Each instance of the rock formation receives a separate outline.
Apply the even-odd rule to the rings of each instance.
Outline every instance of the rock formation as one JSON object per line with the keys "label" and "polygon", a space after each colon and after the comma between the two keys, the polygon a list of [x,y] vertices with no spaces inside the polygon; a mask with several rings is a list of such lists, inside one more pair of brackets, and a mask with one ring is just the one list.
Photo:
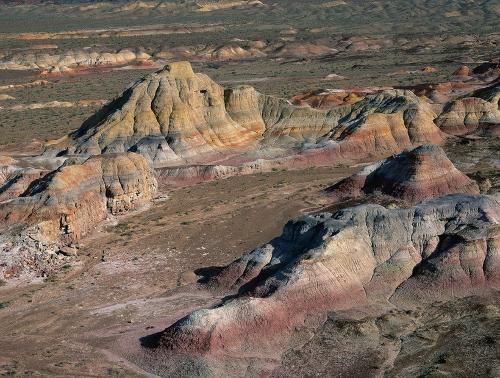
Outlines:
{"label": "rock formation", "polygon": [[49,85],[50,83],[49,81],[45,80],[37,80],[32,82],[20,84],[12,84],[0,86],[0,91],[12,90],[21,89],[27,89],[35,87]]}
{"label": "rock formation", "polygon": [[218,46],[214,48],[209,47],[200,52],[200,58],[203,60],[213,60],[217,61],[238,60],[261,58],[267,55],[265,53],[255,48],[245,48],[238,45],[230,44]]}
{"label": "rock formation", "polygon": [[447,157],[441,147],[434,145],[423,145],[418,147],[387,158],[380,162],[368,166],[360,172],[343,180],[326,190],[330,199],[334,201],[356,198],[365,195],[379,194],[399,199],[411,204],[442,195],[454,193],[464,193],[479,194],[479,188],[477,184],[457,169]]}
{"label": "rock formation", "polygon": [[228,1],[209,3],[204,3],[198,2],[196,3],[198,7],[197,11],[202,12],[209,12],[226,9],[233,8],[237,8],[258,6],[265,7],[264,3],[258,0],[239,0],[237,1]]}
{"label": "rock formation", "polygon": [[498,125],[500,125],[500,82],[478,90],[468,95],[453,101],[447,104],[442,112],[436,120],[437,124],[444,132],[455,135],[464,135],[478,131],[480,132],[498,134]]}
{"label": "rock formation", "polygon": [[85,107],[90,107],[101,106],[107,103],[107,100],[97,99],[88,99],[84,100],[80,100],[72,102],[70,101],[53,101],[41,103],[20,104],[8,106],[3,106],[2,109],[16,111],[21,111],[38,109],[57,108]]}
{"label": "rock formation", "polygon": [[498,59],[499,58],[483,63],[473,69],[473,74],[477,75],[484,76],[495,79],[500,75],[500,63]]}
{"label": "rock formation", "polygon": [[[23,227],[35,231],[36,238],[45,242],[55,242],[70,243],[78,240],[92,229],[110,213],[117,214],[133,209],[148,202],[156,192],[156,180],[146,160],[139,155],[132,153],[127,154],[95,156],[82,163],[67,161],[62,167],[45,175],[41,178],[31,182],[27,188],[19,197],[0,203],[0,218],[4,220],[2,225],[3,229]],[[27,186],[29,171],[12,178],[13,185]],[[11,187],[9,181],[0,188],[0,195],[4,195]]]}
{"label": "rock formation", "polygon": [[16,165],[17,165],[17,161],[13,158],[9,156],[4,156],[0,155],[0,186],[4,184],[9,178],[11,174],[15,172],[18,168]]}
{"label": "rock formation", "polygon": [[129,49],[124,49],[117,51],[100,51],[78,50],[75,51],[69,50],[62,53],[52,53],[54,54],[33,52],[8,54],[1,59],[0,66],[0,70],[21,70],[38,69],[46,72],[61,73],[75,69],[104,66],[116,66],[128,64],[132,62],[140,62],[151,59],[150,55],[142,51],[133,51]]}
{"label": "rock formation", "polygon": [[[292,103],[296,105],[309,105],[314,108],[329,108],[342,105],[353,104],[361,100],[366,94],[380,92],[384,89],[379,90],[367,91],[364,89],[355,89],[351,90],[347,89],[345,90],[317,90],[308,92],[293,96],[291,99]],[[391,88],[383,88],[386,89],[393,89]]]}
{"label": "rock formation", "polygon": [[467,65],[463,65],[451,74],[454,76],[465,77],[466,77],[470,76],[472,74],[472,70]]}
{"label": "rock formation", "polygon": [[289,42],[287,43],[282,43],[275,46],[270,46],[267,48],[268,54],[273,56],[283,58],[301,58],[315,56],[321,56],[333,54],[339,51],[324,45],[312,43]]}
{"label": "rock formation", "polygon": [[188,62],[168,64],[164,69],[142,79],[126,90],[121,97],[117,98],[88,120],[70,138],[59,145],[56,153],[97,155],[103,153],[134,151],[146,156],[156,167],[183,165],[218,161],[231,155],[244,153],[275,157],[289,154],[292,149],[304,150],[310,155],[315,153],[323,155],[328,162],[334,159],[357,159],[386,156],[412,146],[428,142],[439,143],[443,142],[443,135],[433,122],[436,115],[429,105],[409,91],[389,90],[368,95],[354,104],[330,109],[315,109],[308,107],[292,105],[285,100],[261,94],[251,87],[243,86],[225,90],[205,75],[194,73]]}
{"label": "rock formation", "polygon": [[43,169],[11,167],[10,169],[5,169],[0,175],[0,203],[4,201],[18,197],[27,190],[30,184],[34,181],[41,178],[49,172]]}
{"label": "rock formation", "polygon": [[127,151],[131,148],[150,157],[153,161],[178,162],[184,158],[211,153],[215,154],[219,148],[232,148],[247,145],[257,139],[256,133],[238,124],[229,117],[224,105],[224,89],[202,74],[194,74],[189,63],[170,64],[162,71],[148,76],[124,92],[123,96],[115,100],[94,117],[89,120],[74,135],[77,153],[86,153],[95,154]]}
{"label": "rock formation", "polygon": [[0,94],[0,101],[14,100],[15,98],[15,97],[8,95],[4,94]]}
{"label": "rock formation", "polygon": [[333,213],[304,216],[288,223],[280,237],[240,258],[217,273],[209,282],[212,287],[225,288],[235,294],[214,308],[197,310],[175,323],[160,334],[151,351],[156,358],[162,358],[169,374],[175,374],[185,362],[215,374],[232,369],[245,369],[278,357],[285,348],[293,344],[294,334],[323,322],[326,311],[359,308],[368,306],[397,307],[408,309],[427,303],[489,292],[500,288],[500,241],[498,237],[500,203],[492,197],[477,195],[450,195],[423,203],[413,208],[389,210],[379,205],[363,205]]}
{"label": "rock formation", "polygon": [[426,66],[421,69],[421,72],[426,73],[434,73],[439,72],[439,69],[435,67],[430,66]]}

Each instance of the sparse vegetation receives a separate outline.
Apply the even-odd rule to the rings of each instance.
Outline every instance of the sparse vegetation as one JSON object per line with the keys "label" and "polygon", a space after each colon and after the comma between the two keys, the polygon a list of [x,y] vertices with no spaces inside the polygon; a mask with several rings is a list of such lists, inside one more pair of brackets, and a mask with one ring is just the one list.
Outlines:
{"label": "sparse vegetation", "polygon": [[[180,26],[194,24],[208,25],[217,24],[224,25],[224,29],[197,33],[169,33],[167,41],[164,34],[142,36],[138,35],[110,36],[105,39],[93,34],[85,38],[49,40],[59,52],[95,46],[117,50],[125,48],[142,49],[151,54],[162,46],[167,49],[182,46],[229,44],[234,39],[259,40],[282,44],[282,30],[297,29],[293,39],[299,43],[316,43],[320,38],[332,42],[346,37],[346,30],[352,36],[417,39],[432,41],[436,34],[433,26],[438,22],[440,35],[452,39],[460,35],[469,34],[481,37],[496,30],[496,14],[489,2],[473,6],[467,1],[457,1],[458,17],[442,17],[449,6],[448,2],[441,0],[428,7],[413,7],[411,2],[385,2],[379,6],[372,6],[365,2],[357,2],[348,6],[324,7],[318,2],[287,1],[279,0],[280,10],[258,7],[229,9],[219,12],[201,12],[173,13],[160,9],[153,12],[147,10],[118,13],[121,17],[112,17],[112,13],[79,12],[74,6],[64,5],[28,8],[23,11],[19,8],[3,9],[0,15],[1,33],[19,33],[19,25],[23,25],[23,32],[54,31],[100,28],[163,24]],[[441,81],[457,68],[455,60],[467,55],[488,59],[492,47],[487,45],[464,43],[456,46],[451,43],[438,49],[431,48],[418,53],[401,45],[395,44],[378,49],[363,51],[346,51],[332,57],[309,57],[297,59],[261,59],[246,61],[196,63],[194,69],[228,85],[249,83],[264,93],[288,97],[303,91],[327,87],[347,87],[355,85],[391,85],[398,81],[400,85],[418,84],[427,81]],[[85,99],[111,99],[132,82],[152,71],[140,69],[91,74],[68,78],[47,78],[54,84],[23,90],[8,91],[16,98],[15,104],[52,101],[73,101]],[[61,108],[20,111],[3,110],[0,125],[0,144],[15,143],[25,139],[25,135],[42,140],[59,138],[79,127],[84,120],[96,111],[96,106],[83,108]],[[23,49],[32,46],[32,41],[12,38],[0,38],[0,50]],[[439,69],[437,73],[388,76],[393,70],[418,70],[430,64]],[[21,77],[0,71],[0,85],[21,82]],[[344,76],[345,80],[325,82],[325,77],[332,72]],[[413,14],[406,20],[393,14]],[[36,23],[22,21],[26,19],[37,19]],[[481,19],[480,23],[470,22],[474,19]],[[23,74],[26,79],[33,77]]]}
{"label": "sparse vegetation", "polygon": [[[239,295],[246,304],[233,323],[231,316],[212,317],[209,309],[206,319],[222,319],[212,330],[224,329],[219,339],[202,344],[231,347],[235,373],[241,360],[233,339],[224,339],[263,327],[262,337],[268,334],[280,339],[278,324],[295,303],[305,308],[314,308],[307,285],[317,291],[323,305],[337,297],[327,286],[339,281],[345,289],[358,270],[389,259],[374,272],[371,281],[384,274],[414,274],[402,266],[410,260],[421,259],[436,244],[448,233],[412,247],[407,243],[392,251],[393,245],[429,233],[418,231],[423,222],[404,223],[410,237],[398,238],[396,221],[370,228],[362,215],[349,218],[345,212],[322,226],[312,254],[286,253],[296,232],[278,244],[272,244],[288,220],[304,214],[338,210],[372,201],[363,197],[325,207],[318,199],[321,190],[364,168],[360,165],[329,166],[299,170],[272,168],[271,172],[235,177],[179,188],[168,187],[168,197],[159,197],[149,208],[118,216],[119,222],[101,229],[75,246],[76,258],[53,253],[47,260],[51,265],[39,275],[48,276],[41,284],[38,278],[28,287],[10,285],[0,290],[8,294],[0,304],[0,357],[0,376],[70,376],[86,374],[97,376],[132,376],[142,374],[133,364],[149,372],[166,374],[161,367],[147,365],[163,354],[141,355],[149,348],[133,349],[194,309],[215,306],[235,305]],[[42,6],[0,7],[0,58],[13,52],[44,54],[48,51],[141,49],[152,55],[180,47],[241,45],[247,48],[257,41],[276,49],[313,44],[339,47],[339,51],[321,55],[265,56],[245,60],[195,61],[193,68],[226,87],[249,84],[261,92],[286,98],[305,91],[363,86],[403,86],[450,81],[450,75],[464,60],[491,60],[498,42],[498,6],[492,2],[455,1],[261,0],[265,4],[204,11],[148,7],[151,1],[106,1],[103,8],[91,8],[99,1],[80,3],[84,0],[61,0]],[[395,301],[386,313],[375,308],[355,310],[356,319],[349,319],[350,310],[302,317],[299,310],[294,312],[299,325],[285,324],[294,347],[280,352],[283,370],[271,371],[276,357],[265,355],[265,374],[284,376],[486,375],[496,371],[488,365],[495,357],[498,297],[483,296],[427,304],[424,300],[413,310],[403,311]],[[103,70],[82,75],[42,77],[51,83],[31,88],[1,89],[16,99],[0,100],[0,156],[33,139],[44,141],[59,138],[78,128],[82,122],[97,111],[97,106],[9,111],[6,106],[51,102],[114,98],[133,82],[158,69],[158,67]],[[444,147],[457,167],[495,193],[500,186],[494,160],[499,149],[498,140],[456,138]],[[203,270],[214,271],[269,241],[256,255],[258,259],[241,269],[242,277],[252,280],[232,293],[199,290]],[[338,299],[365,298],[394,280],[365,283],[372,276],[370,270]],[[322,243],[352,233],[354,253],[345,255],[345,263],[329,268],[326,261],[341,248],[350,248],[349,239],[323,247]],[[0,86],[41,79],[38,72],[0,70]],[[214,359],[208,354],[199,360],[195,352],[180,370],[200,376]],[[132,27],[142,30],[151,26],[177,29],[172,34],[129,34]],[[361,258],[372,247],[392,249],[365,264]],[[276,265],[255,278],[251,271],[266,262],[270,252]],[[230,0],[153,1],[157,4],[223,3]],[[258,375],[260,349],[245,372]],[[253,322],[233,333],[231,328],[250,313]],[[58,32],[60,36],[29,39],[32,32]],[[331,236],[328,229],[345,220],[349,226]],[[337,280],[314,280],[327,272],[340,273]],[[404,207],[383,197],[378,203],[388,208]],[[217,26],[205,32],[181,31],[197,26]],[[354,47],[352,37],[377,40]],[[309,236],[321,227],[314,225],[300,228]],[[488,215],[465,230],[472,235]],[[283,302],[272,305],[274,293],[284,293]],[[379,208],[368,220],[387,217]],[[81,31],[85,37],[68,38],[69,31]],[[445,226],[461,231],[444,215]],[[275,318],[265,319],[267,309],[275,310]],[[186,337],[197,346],[195,330]],[[216,164],[233,164],[234,159],[221,159]],[[231,267],[228,282],[240,271]],[[426,66],[437,68],[437,72],[420,72]],[[281,290],[280,279],[293,290]],[[250,339],[244,356],[252,355]],[[304,275],[297,281],[295,273],[303,268]],[[367,231],[355,232],[358,222]],[[349,121],[348,133],[358,124]],[[176,364],[173,358],[159,362]],[[130,116],[140,122],[139,112]],[[478,243],[466,247],[482,248]],[[264,310],[253,313],[262,304]],[[387,240],[378,237],[389,233]]]}

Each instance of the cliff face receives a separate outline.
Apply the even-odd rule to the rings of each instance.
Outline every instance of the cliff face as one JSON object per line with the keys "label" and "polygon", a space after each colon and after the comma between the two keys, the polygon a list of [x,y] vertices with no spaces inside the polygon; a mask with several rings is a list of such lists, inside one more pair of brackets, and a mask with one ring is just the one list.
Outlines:
{"label": "cliff face", "polygon": [[24,193],[12,200],[0,203],[0,217],[5,220],[3,224],[4,228],[23,225],[24,227],[35,228],[40,239],[49,242],[57,242],[70,243],[78,240],[92,229],[110,213],[115,214],[131,210],[149,202],[156,191],[156,179],[146,160],[138,154],[128,153],[117,155],[105,155],[93,157],[81,164],[65,165],[58,169],[31,183]]}
{"label": "cliff face", "polygon": [[157,167],[212,162],[235,153],[253,152],[259,154],[267,148],[279,148],[285,151],[295,148],[310,150],[327,147],[347,157],[356,158],[394,153],[409,147],[427,142],[440,143],[443,139],[442,133],[432,121],[436,116],[428,105],[409,91],[394,90],[368,95],[354,105],[350,104],[332,109],[314,109],[307,106],[294,106],[285,100],[261,94],[251,87],[243,86],[225,90],[205,75],[194,73],[189,63],[181,62],[168,65],[162,70],[146,77],[125,91],[122,96],[116,99],[87,121],[66,142],[67,154],[95,154],[134,151],[143,155]]}
{"label": "cliff face", "polygon": [[464,193],[479,194],[479,188],[477,184],[456,168],[439,146],[433,145],[423,145],[390,157],[367,167],[360,172],[343,180],[331,187],[326,189],[329,198],[334,201],[356,198],[365,195],[380,194],[402,200],[412,204],[441,195],[453,193]]}
{"label": "cliff face", "polygon": [[5,175],[3,183],[0,183],[0,202],[2,202],[19,196],[24,193],[31,183],[32,182],[45,176],[49,172],[46,170],[33,168],[29,169],[13,168],[12,171]]}
{"label": "cliff face", "polygon": [[154,350],[168,358],[200,358],[210,369],[218,364],[250,361],[276,357],[289,342],[294,330],[307,325],[311,317],[316,318],[327,311],[357,308],[369,305],[398,306],[409,308],[419,304],[482,293],[499,288],[500,251],[498,235],[499,203],[490,196],[451,195],[423,203],[413,208],[390,210],[378,205],[366,205],[345,209],[334,214],[328,213],[307,216],[288,222],[281,236],[235,261],[211,279],[210,285],[226,289],[235,294],[217,307],[195,311],[162,332]]}

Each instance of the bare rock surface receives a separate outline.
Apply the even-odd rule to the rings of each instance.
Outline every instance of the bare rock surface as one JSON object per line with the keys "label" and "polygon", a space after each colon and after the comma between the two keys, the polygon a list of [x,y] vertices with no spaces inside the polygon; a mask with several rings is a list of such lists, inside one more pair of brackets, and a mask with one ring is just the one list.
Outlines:
{"label": "bare rock surface", "polygon": [[158,162],[182,162],[183,158],[199,154],[216,153],[216,148],[225,147],[229,148],[248,144],[255,139],[254,133],[239,125],[230,118],[224,108],[224,90],[205,75],[194,73],[189,63],[176,63],[167,66],[164,70],[151,75],[140,81],[124,92],[123,96],[115,100],[94,117],[88,120],[74,136],[77,153],[99,154],[106,152],[124,152],[132,148]]}
{"label": "bare rock surface", "polygon": [[20,222],[28,224],[37,224],[43,230],[43,234],[55,240],[63,235],[73,241],[78,239],[94,226],[99,221],[106,217],[107,211],[115,214],[132,209],[152,198],[156,187],[156,181],[152,171],[144,158],[137,154],[128,153],[120,155],[106,155],[93,157],[82,163],[68,163],[37,180],[32,181],[28,188],[15,200],[0,203],[2,218],[6,220],[7,224],[16,224]]}
{"label": "bare rock surface", "polygon": [[34,52],[22,53],[16,53],[6,57],[0,63],[0,70],[22,70],[37,69],[50,73],[69,71],[72,69],[81,69],[87,67],[112,66],[117,66],[137,62],[146,61],[150,59],[150,55],[141,51],[133,51],[129,49],[123,49],[119,51],[111,51],[107,52],[103,51],[73,50],[66,51],[63,53]]}
{"label": "bare rock surface", "polygon": [[452,75],[454,76],[463,77],[467,77],[471,75],[472,74],[472,70],[467,65],[463,65],[460,67],[455,71],[454,71]]}
{"label": "bare rock surface", "polygon": [[489,134],[498,135],[498,125],[500,125],[500,82],[476,91],[468,95],[451,102],[445,106],[443,111],[435,121],[444,132],[455,135],[464,135],[479,131],[479,132]]}
{"label": "bare rock surface", "polygon": [[[146,205],[155,194],[157,185],[153,172],[148,163],[142,156],[132,153],[108,155],[93,157],[83,162],[67,162],[61,167],[29,183],[25,191],[17,197],[0,202],[0,212],[2,232],[0,243],[2,262],[0,272],[4,273],[20,262],[24,258],[32,257],[38,254],[43,256],[59,246],[69,245],[77,242],[95,228],[110,214],[116,215]],[[13,185],[27,185],[30,171],[24,171],[18,180],[14,180]],[[30,269],[35,271],[40,269],[34,261]],[[0,194],[7,195],[12,186]]]}
{"label": "bare rock surface", "polygon": [[343,180],[326,190],[328,197],[334,201],[350,199],[363,196],[380,194],[402,200],[407,203],[412,204],[441,195],[455,193],[462,193],[479,194],[479,187],[474,181],[458,170],[448,158],[442,148],[436,145],[423,145],[385,159],[377,163],[367,166],[360,172]]}
{"label": "bare rock surface", "polygon": [[482,195],[450,195],[426,202],[412,208],[390,210],[378,205],[364,205],[331,213],[305,216],[289,222],[285,227],[282,235],[224,268],[209,279],[209,285],[235,293],[216,307],[193,312],[163,331],[150,347],[155,359],[161,361],[160,374],[187,374],[187,367],[212,375],[237,369],[257,369],[273,359],[278,359],[284,347],[293,343],[294,334],[302,330],[313,329],[324,323],[326,311],[368,308],[388,308],[395,306],[408,310],[423,304],[480,294],[499,289],[499,202],[495,198]]}
{"label": "bare rock surface", "polygon": [[27,190],[31,182],[41,178],[49,172],[43,169],[29,168],[24,169],[18,168],[17,169],[12,167],[10,170],[8,168],[3,170],[4,174],[4,181],[0,180],[0,203],[4,201],[18,197]]}
{"label": "bare rock surface", "polygon": [[235,154],[250,156],[254,159],[260,157],[281,157],[290,153],[294,149],[325,156],[325,160],[338,159],[358,159],[376,156],[385,156],[422,143],[442,143],[444,135],[433,122],[436,115],[428,104],[421,100],[410,91],[400,90],[389,90],[368,95],[356,103],[332,109],[315,109],[308,107],[291,105],[287,100],[261,94],[251,87],[243,86],[225,90],[204,74],[195,74],[188,62],[176,62],[168,65],[162,70],[150,75],[139,81],[85,122],[80,129],[58,146],[69,154],[84,154],[97,155],[103,153],[134,151],[146,156],[155,167],[173,166],[215,162]]}

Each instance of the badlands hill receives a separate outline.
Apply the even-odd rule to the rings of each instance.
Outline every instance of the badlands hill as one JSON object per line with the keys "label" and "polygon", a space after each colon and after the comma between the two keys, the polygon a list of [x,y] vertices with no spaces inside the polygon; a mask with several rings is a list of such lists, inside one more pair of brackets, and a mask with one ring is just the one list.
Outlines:
{"label": "badlands hill", "polygon": [[458,99],[451,102],[446,105],[443,111],[436,120],[437,125],[445,132],[455,135],[464,135],[474,132],[478,132],[486,135],[490,134],[499,135],[498,126],[500,123],[500,82],[497,81],[495,84],[475,91],[469,95]]}
{"label": "badlands hill", "polygon": [[[111,214],[115,215],[147,205],[156,193],[157,183],[152,170],[146,160],[138,154],[127,153],[123,154],[97,156],[81,161],[66,161],[63,166],[50,172],[30,169],[26,170],[19,169],[6,177],[5,183],[0,182],[0,195],[7,198],[0,198],[0,232],[0,271],[5,276],[14,269],[15,275],[26,273],[46,274],[58,266],[59,261],[50,260],[46,257],[60,251],[65,251],[65,247],[76,245],[82,237],[88,235],[104,220]],[[29,269],[23,261],[29,261]]]}
{"label": "badlands hill", "polygon": [[499,101],[498,22],[500,11],[498,0],[106,0],[0,0],[0,335],[0,376],[239,377],[499,377],[500,293]]}
{"label": "badlands hill", "polygon": [[[0,166],[0,213],[4,235],[21,235],[18,245],[44,249],[26,237],[26,232],[37,234],[34,239],[56,248],[77,242],[110,214],[147,204],[154,195],[157,182],[189,184],[212,179],[277,169],[371,161],[382,158],[428,143],[441,144],[448,136],[439,128],[445,118],[451,124],[473,121],[476,128],[487,123],[489,130],[494,130],[498,85],[492,85],[462,97],[458,101],[482,101],[489,110],[478,119],[476,106],[457,109],[454,105],[445,105],[442,113],[436,113],[431,103],[408,90],[382,89],[365,92],[357,101],[317,108],[306,105],[295,105],[284,99],[263,94],[248,86],[224,88],[203,74],[194,73],[189,62],[177,62],[141,79],[83,123],[81,128],[61,140],[49,143],[42,155],[21,158],[17,161],[5,161]],[[380,193],[414,203],[433,196],[456,192],[477,193],[477,186],[455,168],[439,147],[426,146],[394,156],[337,185],[331,193],[337,199],[364,194]],[[9,245],[10,236],[4,236]]]}
{"label": "badlands hill", "polygon": [[307,106],[294,106],[285,100],[261,94],[251,87],[238,87],[226,90],[203,74],[195,74],[187,61],[167,65],[164,69],[146,77],[127,89],[122,95],[85,122],[79,130],[53,149],[57,154],[86,154],[93,155],[116,152],[135,151],[144,155],[157,167],[189,164],[226,159],[232,154],[251,151],[255,160],[255,153],[286,155],[292,148],[326,156],[347,159],[387,155],[421,143],[441,143],[444,135],[433,122],[436,115],[428,104],[409,91],[391,90],[367,96],[356,104],[330,109],[314,109]]}
{"label": "badlands hill", "polygon": [[334,201],[356,198],[365,195],[383,195],[402,200],[408,203],[417,203],[423,200],[450,193],[464,193],[479,194],[479,187],[474,181],[458,170],[448,158],[441,147],[434,145],[423,145],[411,150],[408,150],[366,167],[361,172],[343,180],[331,187],[326,189],[329,197]]}
{"label": "badlands hill", "polygon": [[[495,293],[499,290],[499,198],[478,193],[478,185],[457,169],[438,145],[448,140],[455,144],[454,156],[471,152],[470,141],[483,140],[486,131],[495,138],[498,86],[494,84],[467,92],[441,103],[423,95],[404,89],[378,88],[352,93],[317,93],[293,103],[246,86],[224,88],[202,73],[194,73],[189,63],[179,61],[141,79],[83,123],[80,128],[63,139],[48,143],[41,155],[0,157],[0,277],[10,289],[17,280],[61,277],[64,289],[47,279],[40,290],[54,290],[46,301],[44,291],[34,297],[36,308],[26,305],[24,296],[15,293],[16,308],[5,313],[4,331],[38,363],[47,352],[63,344],[61,361],[78,361],[82,354],[92,363],[116,356],[138,371],[167,376],[300,376],[316,371],[321,375],[397,375],[401,370],[419,376],[431,370],[495,376],[494,337],[498,316]],[[288,222],[280,236],[246,254],[278,233],[267,230],[298,214],[318,210],[326,193],[322,189],[356,170],[356,163],[385,159],[327,190],[330,202],[353,198],[376,202],[338,211],[305,215]],[[170,190],[169,180],[184,180],[184,185],[215,178],[273,170],[281,171],[236,182],[230,189],[221,182],[195,188]],[[278,178],[305,175],[297,186],[284,186]],[[238,247],[248,235],[247,223],[255,235],[246,248]],[[319,182],[315,177],[319,164],[330,168]],[[281,208],[271,206],[267,195],[281,197]],[[232,188],[239,211],[225,201]],[[391,199],[391,210],[376,203],[381,197]],[[307,166],[316,168],[295,173],[280,170]],[[68,265],[82,286],[72,286]],[[19,316],[20,306],[29,307],[29,317]],[[222,268],[199,268],[235,260]],[[36,344],[23,334],[39,334]],[[162,206],[155,198],[171,196]],[[196,207],[186,209],[183,196]],[[250,192],[242,182],[256,185]],[[458,158],[457,167],[468,167]],[[264,185],[263,177],[274,177]],[[118,227],[108,226],[118,219]]]}
{"label": "badlands hill", "polygon": [[199,372],[203,375],[234,374],[238,371],[265,371],[266,361],[278,357],[284,349],[299,346],[308,329],[313,329],[323,322],[327,311],[367,308],[399,308],[410,310],[420,305],[492,291],[500,289],[498,222],[500,205],[493,197],[483,196],[451,195],[429,201],[412,208],[390,210],[378,205],[365,205],[342,210],[334,214],[328,213],[306,216],[289,222],[285,227],[282,235],[230,264],[210,279],[210,285],[226,290],[228,296],[220,304],[212,308],[194,311],[159,334],[149,343],[150,352],[156,361],[157,371],[164,375],[176,374],[187,375]]}

